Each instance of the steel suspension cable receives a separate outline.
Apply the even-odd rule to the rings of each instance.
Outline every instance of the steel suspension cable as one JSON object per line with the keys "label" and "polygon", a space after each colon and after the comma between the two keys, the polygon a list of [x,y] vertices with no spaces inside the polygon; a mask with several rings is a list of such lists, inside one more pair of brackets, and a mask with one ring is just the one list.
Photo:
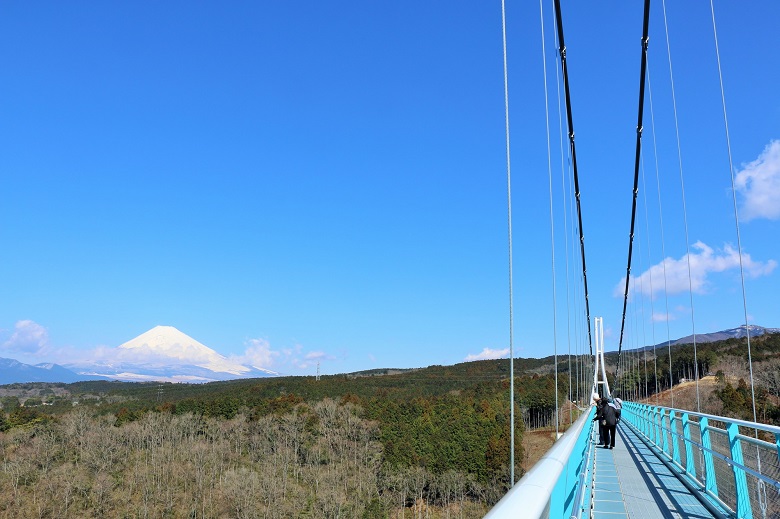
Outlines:
{"label": "steel suspension cable", "polygon": [[558,371],[557,336],[557,306],[555,270],[555,243],[554,220],[554,210],[552,180],[552,162],[550,140],[549,105],[548,94],[547,73],[544,36],[545,38],[543,7],[543,0],[539,0],[540,23],[541,29],[541,43],[542,61],[544,84],[545,106],[546,140],[547,138],[547,158],[549,193],[549,207],[551,250],[551,277],[552,281],[553,321],[554,367],[555,391],[555,417],[556,439],[559,433],[559,420]]}
{"label": "steel suspension cable", "polygon": [[504,97],[505,111],[505,128],[506,150],[507,178],[508,243],[509,309],[509,335],[510,357],[510,487],[515,484],[515,444],[514,440],[515,432],[514,387],[514,361],[513,338],[513,266],[512,243],[512,217],[511,182],[510,132],[508,88],[508,79],[506,29],[505,0],[501,1],[502,26],[503,58]]}
{"label": "steel suspension cable", "polygon": [[[649,228],[649,221],[647,199],[647,193],[644,156],[643,154],[642,163],[642,176],[643,194],[647,248],[648,267],[649,296],[651,331],[651,341],[653,346],[654,384],[655,385],[654,394],[657,405],[659,392],[658,383],[658,377],[657,354],[655,347],[656,343],[653,295],[653,284],[650,235]],[[648,91],[651,114],[651,125],[653,125],[653,140],[655,140],[654,123],[652,113],[652,98],[649,67],[648,62]]]}
{"label": "steel suspension cable", "polygon": [[736,196],[733,161],[731,148],[726,106],[725,95],[716,27],[714,8],[711,0],[710,3],[715,47],[717,59],[724,124],[726,142],[728,154],[729,167],[735,224],[738,248],[739,263],[743,306],[747,344],[752,402],[753,421],[757,423],[757,416],[756,409],[750,336],[750,330],[748,320],[747,298],[746,294],[740,226],[739,225],[739,215]]}
{"label": "steel suspension cable", "polygon": [[670,78],[671,89],[676,135],[677,148],[683,211],[686,248],[686,254],[691,312],[692,333],[693,337],[695,382],[696,393],[697,411],[701,411],[700,401],[697,344],[695,328],[695,315],[692,284],[690,250],[686,202],[683,170],[681,154],[681,148],[674,81],[667,18],[666,13],[665,0],[662,0],[665,31]]}
{"label": "steel suspension cable", "polygon": [[[570,286],[569,247],[568,215],[566,204],[566,193],[565,170],[563,136],[563,129],[560,88],[560,79],[558,67],[554,67],[556,74],[556,87],[559,136],[559,145],[561,165],[561,205],[563,209],[564,238],[565,254],[566,288],[567,343],[568,347],[568,367],[569,377],[570,423],[573,422],[571,401],[573,403],[571,376],[572,376],[571,327]],[[576,384],[577,389],[574,394],[577,400],[579,400],[579,367],[578,360],[575,358]]]}
{"label": "steel suspension cable", "polygon": [[663,208],[661,195],[660,176],[654,115],[649,62],[648,56],[648,89],[651,117],[651,125],[653,137],[653,146],[659,214],[659,223],[661,243],[661,249],[663,280],[665,307],[665,317],[667,336],[667,348],[669,367],[669,386],[671,407],[674,407],[673,375],[672,370],[671,341],[669,318],[669,306],[667,284],[666,259],[665,250],[665,237],[663,219]]}
{"label": "steel suspension cable", "polygon": [[[582,316],[580,309],[582,284],[576,282],[568,285],[570,272],[569,259],[571,254],[572,264],[577,264],[576,248],[572,247],[570,253],[568,246],[569,240],[574,244],[579,228],[574,217],[575,212],[572,192],[573,178],[571,154],[571,149],[567,147],[564,153],[563,136],[563,127],[560,86],[559,70],[556,66],[556,80],[558,103],[559,126],[560,130],[561,169],[562,188],[564,192],[563,203],[565,218],[564,222],[568,226],[569,218],[571,218],[571,228],[567,229],[565,243],[567,251],[567,316],[572,315],[570,304],[574,306],[573,313],[574,317],[573,328],[574,340],[576,353],[575,362],[579,392],[581,402],[586,403],[590,400],[590,395],[588,383],[592,354],[588,356],[584,349],[584,343],[580,334],[582,323]],[[571,322],[567,319],[567,329],[571,334]],[[557,34],[557,21],[554,17],[555,36]],[[568,166],[564,167],[564,157],[568,158]],[[569,299],[569,292],[573,292],[571,303]],[[567,187],[566,178],[571,179]],[[555,54],[560,59],[560,51]],[[552,1],[554,10],[554,0]]]}
{"label": "steel suspension cable", "polygon": [[[731,147],[722,70],[717,34],[714,7],[712,0],[710,0],[712,23],[718,70],[726,142],[728,157],[734,216],[738,249],[742,297],[748,356],[753,422],[757,422],[757,416],[754,379],[749,325],[748,318],[747,300],[744,273],[740,226],[734,175],[733,157]],[[758,493],[758,498],[763,516],[766,517],[767,510],[766,491],[762,480],[759,480]],[[761,473],[761,458],[760,451],[756,447],[757,467]],[[758,439],[758,430],[754,429],[756,439]]]}
{"label": "steel suspension cable", "polygon": [[[647,352],[646,329],[645,324],[644,287],[644,283],[641,277],[639,278],[640,286],[639,294],[641,299],[641,304],[640,311],[642,327],[642,338],[641,347],[643,352],[644,370],[644,380],[645,400],[649,397],[648,391]],[[640,256],[640,271],[641,269],[641,262],[642,258],[641,253],[641,240],[638,244]]]}
{"label": "steel suspension cable", "polygon": [[576,154],[575,139],[568,74],[567,62],[561,11],[560,0],[554,0],[560,59],[563,78],[567,115],[568,132],[575,190],[580,246],[587,324],[588,328],[588,342],[591,356],[593,355],[588,294],[587,273],[581,207],[580,192]]}
{"label": "steel suspension cable", "polygon": [[647,53],[649,40],[648,36],[649,22],[650,0],[644,0],[643,34],[641,42],[642,47],[640,71],[639,101],[636,134],[636,141],[633,188],[632,206],[626,274],[621,328],[618,353],[618,359],[620,358],[623,341],[627,305],[631,278],[631,268],[636,211],[641,151],[641,141],[643,129],[643,120]]}

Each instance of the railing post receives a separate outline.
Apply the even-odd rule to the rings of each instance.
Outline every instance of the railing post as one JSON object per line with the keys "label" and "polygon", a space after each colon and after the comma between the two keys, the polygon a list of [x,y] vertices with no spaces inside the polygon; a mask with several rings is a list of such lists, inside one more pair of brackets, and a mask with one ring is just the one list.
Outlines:
{"label": "railing post", "polygon": [[647,437],[655,444],[655,422],[654,418],[655,412],[654,407],[647,405]]}
{"label": "railing post", "polygon": [[654,442],[656,446],[660,446],[660,432],[661,434],[660,425],[660,416],[661,412],[659,407],[654,407],[654,421],[653,419],[654,427]]}
{"label": "railing post", "polygon": [[653,411],[651,406],[647,405],[645,408],[645,434],[652,442],[654,429],[653,424]]}
{"label": "railing post", "polygon": [[636,405],[631,404],[631,418],[634,424],[640,432],[644,433],[645,429],[644,418],[641,414],[645,411],[640,407]]}
{"label": "railing post", "polygon": [[753,519],[752,510],[746,476],[744,470],[737,465],[744,465],[743,455],[740,441],[738,437],[739,433],[739,428],[737,424],[731,423],[727,423],[727,430],[731,454],[731,458],[734,462],[732,468],[734,475],[736,494],[736,508],[737,516],[741,519]]}
{"label": "railing post", "polygon": [[775,441],[778,458],[778,462],[780,465],[780,433],[776,433],[775,436],[776,441]]}
{"label": "railing post", "polygon": [[655,423],[655,419],[656,409],[652,406],[648,406],[648,436],[654,444],[656,442],[655,435],[656,430]]}
{"label": "railing post", "polygon": [[711,452],[712,448],[710,433],[707,417],[701,417],[699,424],[703,449],[702,453],[704,458],[705,470],[705,489],[709,492],[716,496],[718,495],[717,483],[714,465],[714,460]]}
{"label": "railing post", "polygon": [[686,456],[686,464],[685,469],[688,474],[695,479],[696,477],[696,470],[691,440],[689,413],[683,413],[682,418],[684,445]]}
{"label": "railing post", "polygon": [[643,426],[641,416],[641,409],[636,406],[632,403],[629,408],[630,410],[629,418],[631,422],[636,426],[639,431],[643,431]]}
{"label": "railing post", "polygon": [[670,431],[671,429],[670,437],[672,444],[672,459],[675,464],[681,465],[678,439],[676,435],[676,425],[677,419],[675,411],[671,409],[670,414]]}
{"label": "railing post", "polygon": [[631,412],[629,416],[631,421],[637,428],[640,432],[643,431],[643,422],[641,414],[642,409],[632,403],[631,403],[630,407]]}
{"label": "railing post", "polygon": [[667,434],[664,430],[665,412],[663,408],[661,408],[660,417],[660,424],[659,431],[662,436],[662,440],[660,445],[664,453],[670,455],[669,449],[668,438]]}

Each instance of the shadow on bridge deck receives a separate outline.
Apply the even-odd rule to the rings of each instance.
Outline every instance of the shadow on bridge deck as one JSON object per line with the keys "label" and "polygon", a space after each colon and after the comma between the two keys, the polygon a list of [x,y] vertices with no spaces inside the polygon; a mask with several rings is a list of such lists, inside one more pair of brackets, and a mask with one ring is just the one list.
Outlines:
{"label": "shadow on bridge deck", "polygon": [[[592,518],[597,519],[649,519],[662,518],[700,519],[720,517],[711,513],[627,425],[622,424],[618,427],[619,440],[613,450],[595,448],[595,466],[592,497]],[[594,426],[593,441],[598,443],[598,435]]]}

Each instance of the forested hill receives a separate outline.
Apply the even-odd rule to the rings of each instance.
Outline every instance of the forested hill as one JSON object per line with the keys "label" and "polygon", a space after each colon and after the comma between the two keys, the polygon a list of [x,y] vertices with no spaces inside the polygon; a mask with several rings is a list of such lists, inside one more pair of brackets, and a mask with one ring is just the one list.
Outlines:
{"label": "forested hill", "polygon": [[[447,366],[436,365],[417,369],[379,369],[339,375],[323,375],[318,382],[313,376],[292,376],[256,379],[245,379],[198,384],[148,383],[109,381],[91,381],[66,384],[13,384],[0,387],[0,395],[21,392],[25,388],[58,388],[72,397],[86,396],[87,402],[98,398],[103,406],[111,407],[115,404],[137,408],[158,405],[161,401],[175,403],[190,399],[206,401],[231,397],[245,404],[286,395],[294,395],[306,401],[321,399],[325,397],[340,398],[346,394],[362,398],[379,398],[406,399],[442,395],[454,391],[480,386],[489,391],[502,381],[508,381],[509,371],[508,359],[468,362]],[[516,375],[552,374],[553,358],[542,359],[515,359]]]}
{"label": "forested hill", "polygon": [[[132,383],[97,381],[63,384],[32,383],[0,386],[0,447],[5,454],[0,486],[15,489],[0,496],[0,510],[34,510],[45,516],[129,516],[142,509],[146,515],[249,516],[290,517],[304,509],[308,517],[342,516],[376,518],[395,516],[401,508],[414,508],[417,516],[434,506],[440,514],[479,518],[507,490],[509,469],[509,362],[499,359],[409,370],[387,369],[321,377],[283,377],[195,384]],[[516,474],[522,474],[524,421],[537,426],[549,424],[555,409],[554,358],[516,360],[516,400],[520,417],[515,430]],[[612,385],[640,396],[696,372],[692,345],[672,346],[671,376],[667,349],[624,351],[625,367],[620,381],[611,380]],[[745,383],[747,349],[744,338],[698,345],[699,374],[719,374],[714,399],[735,404],[719,411],[738,414],[751,406],[741,405],[749,391]],[[780,386],[780,333],[752,339],[758,405],[763,421],[779,420]],[[581,375],[590,358],[558,356],[558,401],[563,404],[569,396],[569,367]],[[585,380],[575,392],[587,392]],[[615,352],[606,356],[614,365]]]}
{"label": "forested hill", "polygon": [[[219,414],[219,406],[235,410],[243,406],[252,408],[273,405],[272,401],[317,401],[324,398],[362,400],[388,400],[406,401],[416,398],[433,398],[464,392],[490,394],[503,391],[508,384],[509,362],[505,359],[466,362],[447,366],[437,365],[415,369],[377,369],[338,375],[323,375],[319,381],[312,376],[292,376],[256,379],[246,379],[199,384],[147,383],[108,381],[93,381],[64,384],[29,383],[0,386],[0,397],[20,397],[22,404],[26,397],[32,397],[31,404],[47,402],[53,406],[42,408],[51,413],[70,408],[74,401],[90,406],[102,414],[116,412],[123,408],[131,412],[154,409],[164,405]],[[693,344],[677,344],[667,348],[623,350],[623,360],[630,359],[637,376],[644,376],[646,360],[653,365],[647,375],[653,382],[656,377],[664,388],[690,377],[695,370]],[[525,381],[517,386],[520,405],[529,408],[555,401],[551,386],[547,395],[538,395],[554,371],[554,356],[539,359],[515,358],[515,373]],[[726,363],[732,372],[741,359],[747,360],[747,347],[745,338],[731,338],[726,340],[698,344],[696,353],[700,374],[714,373]],[[751,338],[752,357],[758,372],[775,367],[775,362],[780,362],[780,332]],[[577,363],[591,362],[587,358],[558,355],[558,373],[566,375],[571,362],[573,372]],[[609,352],[605,354],[608,368],[613,374],[618,352]],[[568,396],[568,376],[559,379],[559,393]],[[669,367],[669,350],[671,350],[671,371]],[[4,407],[14,406],[10,400]]]}
{"label": "forested hill", "polygon": [[[82,451],[77,437],[57,457],[57,464],[102,449],[113,451],[123,435],[153,430],[161,424],[194,430],[185,443],[167,453],[183,470],[171,476],[173,485],[189,485],[185,479],[192,454],[211,447],[217,431],[228,431],[232,440],[226,439],[226,449],[239,447],[228,468],[260,473],[263,461],[250,462],[258,454],[247,446],[270,441],[268,461],[279,454],[272,445],[294,445],[293,453],[282,462],[294,467],[290,482],[308,501],[326,499],[317,492],[316,478],[326,475],[352,480],[356,474],[368,479],[359,484],[377,499],[351,497],[350,484],[343,481],[332,488],[347,494],[327,500],[347,500],[356,517],[382,517],[394,507],[428,505],[449,508],[457,496],[459,510],[472,510],[471,517],[480,517],[506,490],[509,477],[509,362],[504,359],[404,370],[390,369],[320,377],[282,377],[195,384],[173,384],[94,381],[69,384],[17,384],[0,387],[0,398],[5,412],[0,413],[0,438],[7,443],[32,441],[42,437],[68,437],[75,421],[93,431],[100,446]],[[517,403],[529,413],[548,414],[555,401],[555,387],[548,359],[519,359],[516,363],[517,377]],[[131,452],[125,457],[134,462],[116,469],[117,478],[137,477],[136,457],[149,454]],[[350,451],[358,434],[368,467],[347,459],[337,461]],[[521,475],[523,422],[518,418],[515,437],[516,473]],[[89,465],[79,464],[85,481],[97,481],[101,474],[89,471]],[[269,510],[270,496],[256,508]],[[219,468],[214,481],[228,481]],[[293,506],[284,498],[275,504],[282,507]],[[310,474],[316,481],[311,483],[299,474]],[[209,506],[218,508],[224,505],[209,500]],[[152,448],[141,441],[139,449]],[[562,387],[560,394],[562,401],[567,390]],[[25,463],[20,449],[18,463]]]}
{"label": "forested hill", "polygon": [[[122,409],[132,412],[154,409],[163,405],[213,414],[229,414],[243,406],[252,408],[273,406],[275,401],[317,401],[324,398],[361,400],[381,400],[408,401],[415,398],[431,398],[462,393],[494,394],[503,391],[508,384],[509,364],[506,359],[463,362],[447,366],[436,365],[417,369],[377,369],[338,375],[323,375],[319,381],[312,376],[292,376],[256,379],[246,379],[199,384],[147,383],[108,381],[93,381],[64,384],[29,383],[0,386],[0,397],[33,397],[31,404],[44,401],[53,405],[42,409],[51,413],[70,408],[75,400],[102,413],[114,413]],[[663,390],[694,373],[694,352],[692,344],[677,344],[667,348],[623,350],[623,360],[630,359],[637,377],[644,377],[646,360],[652,365],[647,375],[652,383],[657,377]],[[555,396],[546,380],[554,373],[554,356],[540,359],[515,358],[515,372],[524,382],[517,385],[520,405],[527,408],[550,405]],[[731,338],[726,340],[698,344],[696,353],[700,374],[715,373],[727,364],[727,375],[741,359],[747,360],[747,347],[745,338]],[[775,362],[780,362],[780,332],[751,338],[752,356],[757,371],[776,370]],[[565,375],[579,363],[591,362],[588,358],[558,355],[558,373]],[[618,352],[607,352],[605,356],[609,372],[614,373]],[[568,376],[559,377],[559,394],[568,396]],[[669,350],[671,350],[671,371],[669,367]]]}

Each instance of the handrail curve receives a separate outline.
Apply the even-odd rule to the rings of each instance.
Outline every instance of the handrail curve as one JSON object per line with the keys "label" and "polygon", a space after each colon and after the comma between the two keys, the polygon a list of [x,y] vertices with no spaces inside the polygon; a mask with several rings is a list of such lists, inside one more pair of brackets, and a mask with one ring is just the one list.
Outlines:
{"label": "handrail curve", "polygon": [[518,512],[522,510],[522,517],[531,519],[563,518],[572,516],[572,509],[579,504],[575,503],[581,475],[587,468],[587,456],[592,420],[596,409],[591,407],[588,412],[582,414],[539,461],[524,475],[491,510],[484,519],[514,519],[518,517]]}

